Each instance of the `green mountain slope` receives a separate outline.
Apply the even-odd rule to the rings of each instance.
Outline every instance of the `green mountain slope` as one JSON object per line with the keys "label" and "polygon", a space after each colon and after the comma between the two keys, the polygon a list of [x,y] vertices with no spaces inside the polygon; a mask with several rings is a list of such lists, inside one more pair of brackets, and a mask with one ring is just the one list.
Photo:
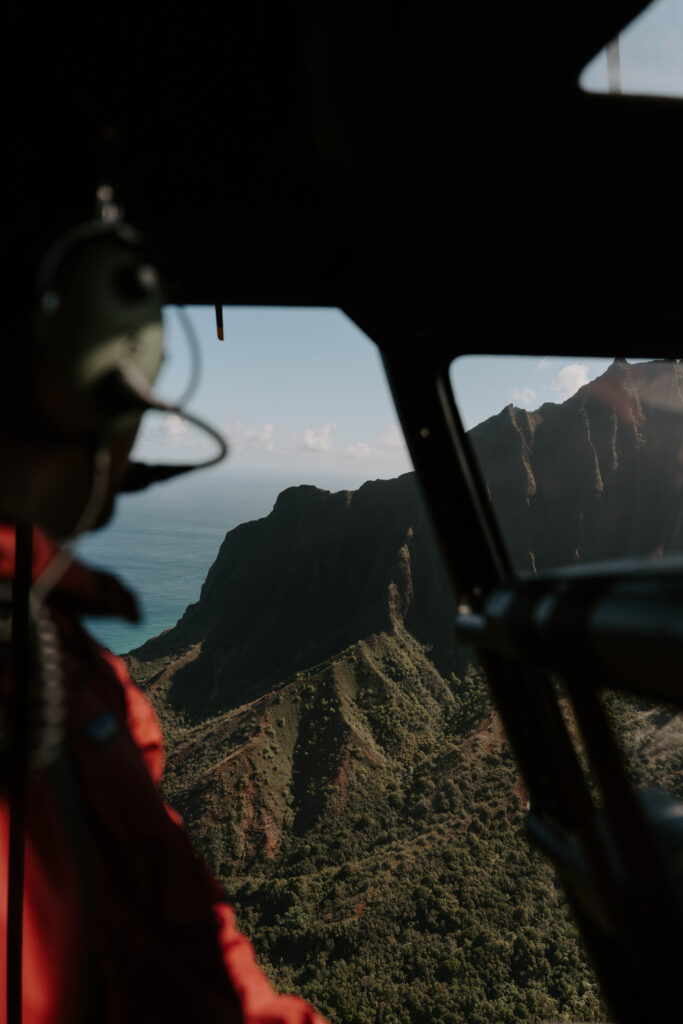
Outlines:
{"label": "green mountain slope", "polygon": [[[554,877],[541,858],[529,851],[523,832],[526,797],[479,672],[452,638],[454,607],[414,477],[410,475],[335,494],[304,486],[281,493],[270,516],[228,533],[199,597],[175,626],[128,656],[133,674],[151,695],[164,722],[169,748],[166,790],[236,907],[240,924],[252,937],[261,961],[281,989],[302,992],[335,1022],[496,1022],[605,1019],[605,1014]],[[558,564],[570,551],[592,558],[604,533],[621,538],[609,553],[632,553],[661,545],[667,511],[677,497],[669,444],[657,444],[662,428],[647,402],[647,382],[659,374],[676,406],[681,373],[676,364],[645,364],[644,369],[616,367],[565,404],[529,414],[510,408],[471,433],[496,507],[502,509],[518,564]],[[675,789],[681,773],[674,751],[681,719],[613,699],[613,708],[641,783],[661,772]],[[661,500],[655,512],[624,502],[645,472],[656,481]],[[618,423],[598,409],[596,388],[611,396]],[[589,473],[582,453],[587,436],[596,454]]]}
{"label": "green mountain slope", "polygon": [[604,1019],[591,974],[582,957],[554,878],[540,858],[530,853],[522,833],[526,797],[479,674],[470,666],[463,677],[440,675],[426,649],[403,627],[362,640],[254,701],[180,730],[168,765],[167,792],[237,908],[241,926],[253,937],[260,959],[281,990],[302,992],[334,1021],[502,1021],[556,1019]]}
{"label": "green mountain slope", "polygon": [[[528,850],[522,833],[525,796],[479,673],[452,641],[453,603],[442,580],[426,591],[436,574],[436,556],[412,476],[363,488],[360,526],[344,528],[328,521],[350,513],[356,496],[315,494],[319,511],[306,528],[349,538],[346,560],[368,521],[386,542],[382,550],[370,543],[356,574],[371,578],[354,604],[356,640],[311,665],[308,650],[290,649],[289,673],[273,683],[274,651],[263,652],[261,678],[235,656],[231,628],[244,630],[250,618],[244,587],[242,618],[219,614],[217,565],[236,567],[265,558],[270,574],[309,580],[311,613],[337,637],[339,627],[320,605],[337,597],[334,573],[292,559],[290,538],[301,522],[294,514],[274,524],[280,513],[227,537],[198,605],[210,601],[209,628],[202,638],[199,612],[191,608],[177,628],[142,648],[129,661],[164,717],[169,746],[166,792],[236,906],[241,926],[253,937],[261,961],[281,989],[302,992],[335,1021],[512,1021],[562,1015],[601,1019],[600,1005],[548,868]],[[279,604],[264,610],[254,592],[256,629],[279,639]],[[302,499],[304,517],[312,496],[309,489],[295,489],[285,500]],[[208,673],[195,701],[185,696],[201,670]],[[390,546],[381,525],[394,516],[399,520]],[[316,654],[334,646],[321,629]],[[337,568],[345,560],[331,550]]]}

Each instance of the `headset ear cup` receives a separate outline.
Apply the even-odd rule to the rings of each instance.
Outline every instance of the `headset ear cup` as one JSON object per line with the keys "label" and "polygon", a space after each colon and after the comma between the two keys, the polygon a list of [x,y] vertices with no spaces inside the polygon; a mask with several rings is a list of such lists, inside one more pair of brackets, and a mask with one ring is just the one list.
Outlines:
{"label": "headset ear cup", "polygon": [[105,225],[95,222],[79,227],[60,239],[48,254],[38,275],[32,351],[35,407],[43,428],[62,438],[101,438],[135,429],[141,413],[139,400],[111,383],[125,371],[138,377],[151,387],[163,359],[162,292],[158,273],[147,259],[139,235],[125,225]]}
{"label": "headset ear cup", "polygon": [[141,489],[149,484],[221,462],[228,452],[222,435],[202,419],[156,397],[151,390],[163,359],[162,305],[163,295],[158,273],[149,260],[139,234],[126,224],[94,221],[64,234],[47,253],[36,278],[36,294],[29,333],[28,364],[24,379],[31,382],[21,425],[12,424],[13,432],[32,444],[47,445],[74,442],[98,445],[120,434],[122,444],[129,443],[146,408],[178,413],[214,439],[219,449],[215,455],[196,464],[151,466],[132,463],[129,474],[118,489]]}

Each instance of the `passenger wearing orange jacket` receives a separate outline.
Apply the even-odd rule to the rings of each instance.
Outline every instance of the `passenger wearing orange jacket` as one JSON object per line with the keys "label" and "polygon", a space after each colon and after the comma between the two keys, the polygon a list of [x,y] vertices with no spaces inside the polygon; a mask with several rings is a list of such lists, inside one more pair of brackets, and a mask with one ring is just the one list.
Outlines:
{"label": "passenger wearing orange jacket", "polygon": [[[321,1018],[301,999],[276,994],[256,963],[252,945],[236,928],[233,912],[218,885],[198,859],[177,815],[162,802],[157,789],[163,772],[163,740],[155,714],[141,691],[132,683],[124,663],[92,640],[77,621],[80,615],[116,614],[136,618],[134,598],[112,577],[72,562],[47,599],[46,609],[58,635],[65,707],[62,753],[51,767],[32,770],[29,779],[25,858],[23,969],[24,1024],[69,1024],[84,1021],[118,1024],[182,1021],[269,1024],[321,1024]],[[5,992],[8,849],[8,803],[5,789],[0,804],[0,981]],[[15,529],[0,525],[0,580],[11,580],[14,571]],[[39,575],[55,555],[55,548],[42,531],[34,530],[33,578]],[[5,1022],[5,1000],[0,999],[0,1022]],[[3,688],[7,683],[8,663],[3,659]]]}
{"label": "passenger wearing orange jacket", "polygon": [[[277,995],[255,962],[253,947],[239,931],[221,890],[197,857],[177,815],[163,804],[158,788],[163,768],[163,742],[156,716],[121,661],[95,643],[79,623],[82,615],[114,614],[137,618],[134,600],[112,577],[72,562],[48,537],[69,538],[106,523],[131,467],[128,458],[144,408],[170,409],[150,392],[163,356],[162,285],[137,232],[119,221],[109,186],[96,193],[100,217],[65,232],[44,254],[24,303],[14,295],[2,353],[3,392],[0,404],[0,1024],[23,1007],[21,1024],[322,1024],[313,1010],[299,998]],[[26,792],[23,909],[18,891],[8,900],[10,801],[21,813]],[[22,693],[30,697],[27,736],[33,752],[25,791],[16,721],[25,732]],[[23,922],[21,978],[12,942],[11,976],[7,968],[7,920]],[[167,467],[147,467],[144,484],[173,474]],[[16,533],[14,523],[20,523],[19,572],[15,574]],[[17,868],[21,846],[12,843],[12,869]],[[192,415],[218,443],[225,454],[221,437]],[[32,565],[26,556],[34,523]],[[32,569],[31,599],[25,601]]]}

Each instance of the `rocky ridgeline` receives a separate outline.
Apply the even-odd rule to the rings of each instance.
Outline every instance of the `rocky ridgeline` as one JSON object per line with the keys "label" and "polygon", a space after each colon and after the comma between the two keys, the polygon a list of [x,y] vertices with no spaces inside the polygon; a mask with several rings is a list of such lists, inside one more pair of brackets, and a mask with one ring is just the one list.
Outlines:
{"label": "rocky ridgeline", "polygon": [[191,648],[196,652],[170,675],[166,664],[165,696],[170,705],[200,719],[256,699],[293,674],[328,659],[360,639],[405,627],[423,643],[434,645],[436,658],[450,659],[454,603],[439,561],[414,474],[406,474],[396,480],[368,482],[357,491],[332,493],[309,486],[292,487],[280,494],[270,515],[232,530],[226,537],[203,585],[198,603],[190,605],[176,626],[132,652],[136,662],[151,665],[182,657]]}

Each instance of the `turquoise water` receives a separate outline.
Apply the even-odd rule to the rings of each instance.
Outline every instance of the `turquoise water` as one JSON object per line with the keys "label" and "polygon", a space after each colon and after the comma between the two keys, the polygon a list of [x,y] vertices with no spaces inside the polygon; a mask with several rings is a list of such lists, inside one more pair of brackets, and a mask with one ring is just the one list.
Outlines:
{"label": "turquoise water", "polygon": [[[225,472],[201,479],[200,473],[157,485],[148,491],[119,498],[114,520],[106,528],[80,539],[75,553],[79,560],[111,572],[136,594],[143,619],[136,625],[112,618],[86,618],[86,627],[103,644],[116,653],[125,653],[177,622],[187,606],[199,597],[201,586],[227,532],[242,523],[268,515],[280,490],[305,481],[281,475],[260,475],[244,471],[238,474]],[[350,485],[332,477],[327,481],[316,479],[316,485],[335,490]]]}

